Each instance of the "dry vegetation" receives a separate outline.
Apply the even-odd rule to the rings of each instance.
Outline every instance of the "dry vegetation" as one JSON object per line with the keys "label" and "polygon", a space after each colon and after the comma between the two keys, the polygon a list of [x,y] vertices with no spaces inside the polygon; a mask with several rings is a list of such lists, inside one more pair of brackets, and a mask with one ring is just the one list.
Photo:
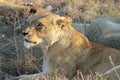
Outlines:
{"label": "dry vegetation", "polygon": [[[21,4],[20,5],[25,3],[29,1],[30,2],[34,3],[34,5],[39,7],[43,7],[43,8],[49,5],[51,5],[53,8],[52,12],[62,15],[66,15],[70,16],[75,20],[73,21],[82,22],[88,22],[92,19],[100,17],[111,16],[120,16],[120,0],[35,0],[37,1],[31,0],[15,0],[13,1],[17,4]],[[6,1],[10,1],[12,0],[8,0]]]}
{"label": "dry vegetation", "polygon": [[[5,79],[2,77],[9,75],[14,76],[23,74],[36,73],[41,71],[41,64],[40,64],[42,61],[42,54],[41,50],[38,50],[37,47],[27,50],[23,47],[22,38],[20,31],[15,31],[16,26],[17,26],[25,19],[20,19],[18,15],[16,20],[15,18],[13,21],[9,20],[8,21],[9,17],[7,16],[1,16],[0,14],[0,80]],[[87,23],[91,21],[91,20],[99,17],[112,16],[120,16],[120,1],[118,0],[6,0],[7,2],[12,1],[16,3],[17,4],[22,5],[26,2],[33,2],[35,6],[41,7],[45,8],[46,6],[51,5],[53,8],[52,12],[62,15],[66,15],[71,16],[74,20],[74,22],[78,22]],[[79,75],[83,77],[82,79],[85,80],[104,80],[98,72],[96,76],[94,76],[90,75],[85,78],[84,77],[80,72]],[[76,79],[76,80],[80,80],[80,79]]]}

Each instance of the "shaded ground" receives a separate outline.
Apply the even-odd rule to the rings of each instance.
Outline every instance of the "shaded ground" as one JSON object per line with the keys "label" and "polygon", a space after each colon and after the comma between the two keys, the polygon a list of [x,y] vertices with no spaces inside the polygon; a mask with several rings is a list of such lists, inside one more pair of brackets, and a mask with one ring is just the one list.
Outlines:
{"label": "shaded ground", "polygon": [[[16,32],[14,32],[14,27],[10,25],[8,25],[2,24],[4,25],[0,25],[0,69],[2,72],[1,72],[0,73],[3,74],[4,71],[4,74],[15,75],[13,76],[19,75],[25,73],[29,74],[30,73],[35,73],[40,71],[41,70],[41,66],[40,64],[42,60],[42,58],[39,58],[43,55],[42,54],[41,50],[38,50],[37,48],[29,50],[29,51],[24,48],[23,46],[22,39],[22,35],[20,34],[16,34]],[[2,77],[1,75],[0,77]]]}

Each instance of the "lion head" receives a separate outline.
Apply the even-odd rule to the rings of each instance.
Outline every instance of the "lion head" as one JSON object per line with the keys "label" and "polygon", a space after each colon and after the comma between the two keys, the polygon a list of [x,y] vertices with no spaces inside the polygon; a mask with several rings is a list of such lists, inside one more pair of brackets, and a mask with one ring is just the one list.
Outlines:
{"label": "lion head", "polygon": [[46,16],[45,17],[43,16],[39,18],[35,21],[32,21],[34,22],[23,31],[24,39],[24,46],[27,48],[29,48],[36,45],[41,44],[41,45],[43,44],[47,45],[51,45],[55,42],[62,39],[64,37],[65,37],[64,33],[68,30],[71,25],[72,19],[68,17],[62,17],[58,15],[52,14]]}

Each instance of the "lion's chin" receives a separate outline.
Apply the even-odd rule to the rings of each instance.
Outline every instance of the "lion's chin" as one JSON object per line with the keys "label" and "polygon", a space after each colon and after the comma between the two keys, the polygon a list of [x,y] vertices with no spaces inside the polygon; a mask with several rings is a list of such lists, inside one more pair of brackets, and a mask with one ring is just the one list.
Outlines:
{"label": "lion's chin", "polygon": [[36,44],[27,42],[28,41],[24,41],[24,48],[25,46],[28,50],[30,47],[37,45]]}

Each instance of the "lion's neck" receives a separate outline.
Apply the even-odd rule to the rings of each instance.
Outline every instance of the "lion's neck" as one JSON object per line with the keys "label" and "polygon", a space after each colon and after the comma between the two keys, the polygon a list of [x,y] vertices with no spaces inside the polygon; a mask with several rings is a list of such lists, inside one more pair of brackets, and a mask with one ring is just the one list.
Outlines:
{"label": "lion's neck", "polygon": [[[69,46],[70,42],[71,44],[71,39],[70,41],[71,37],[72,39],[70,31],[64,31],[60,33],[58,32],[54,32],[53,30],[52,36],[51,36],[44,40],[46,40],[46,44],[45,42],[41,47],[43,47],[43,49],[46,53],[50,51],[50,50],[55,48],[58,47],[60,48],[57,48],[57,50],[62,47],[63,48]],[[68,34],[68,32],[69,32],[69,33]]]}
{"label": "lion's neck", "polygon": [[50,41],[50,44],[48,41],[48,43],[44,45],[43,50],[44,53],[46,54],[50,52],[51,50],[53,52],[54,50],[54,54],[56,52],[63,51],[60,49],[66,49],[70,47],[72,48],[72,46],[76,46],[73,48],[77,47],[78,48],[79,47],[81,49],[85,49],[90,47],[90,44],[87,38],[83,35],[76,31],[72,28],[71,27],[70,31],[67,31],[63,34],[65,35],[61,37],[57,40]]}
{"label": "lion's neck", "polygon": [[45,55],[46,54],[50,52],[53,52],[54,50],[54,53],[60,51],[61,49],[65,49],[70,46],[71,43],[69,39],[63,39],[59,41],[56,41],[50,44],[43,47],[42,49]]}

